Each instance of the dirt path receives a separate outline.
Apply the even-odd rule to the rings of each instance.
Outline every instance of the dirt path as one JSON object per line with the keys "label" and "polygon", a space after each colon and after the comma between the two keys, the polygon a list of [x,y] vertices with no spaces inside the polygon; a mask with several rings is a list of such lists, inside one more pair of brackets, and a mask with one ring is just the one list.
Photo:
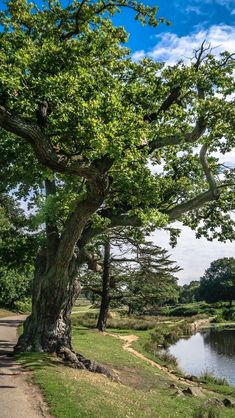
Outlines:
{"label": "dirt path", "polygon": [[17,327],[26,317],[18,315],[0,319],[0,418],[49,418],[45,404],[40,393],[39,389],[30,382],[30,372],[26,371],[20,364],[15,361],[13,357],[8,357],[7,354],[13,351],[13,347],[17,340]]}
{"label": "dirt path", "polygon": [[132,347],[132,343],[138,340],[139,338],[138,336],[134,335],[126,335],[124,336],[115,334],[107,333],[106,334],[123,341],[124,342],[123,347],[123,349],[138,358],[144,361],[149,364],[153,367],[163,371],[168,375],[171,380],[181,382],[179,383],[186,384],[192,386],[198,386],[198,383],[192,381],[185,378],[181,377],[180,378],[177,376],[166,367],[160,365],[154,361],[150,359],[141,353],[137,351]]}

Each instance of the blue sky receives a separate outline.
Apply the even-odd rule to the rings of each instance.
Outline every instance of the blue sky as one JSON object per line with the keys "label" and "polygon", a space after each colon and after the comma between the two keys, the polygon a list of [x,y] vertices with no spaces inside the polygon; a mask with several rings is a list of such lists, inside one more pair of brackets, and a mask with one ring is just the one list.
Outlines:
{"label": "blue sky", "polygon": [[176,34],[180,37],[195,33],[202,29],[205,30],[215,25],[230,26],[234,26],[235,22],[235,0],[163,0],[156,1],[144,2],[145,3],[151,5],[157,4],[159,7],[158,17],[164,17],[172,22],[171,28],[163,24],[162,24],[155,28],[141,26],[138,22],[133,21],[131,12],[124,11],[114,19],[115,23],[124,25],[127,30],[130,34],[129,45],[132,51],[140,50],[144,49],[146,51],[152,49],[156,44],[156,36],[167,32]]}

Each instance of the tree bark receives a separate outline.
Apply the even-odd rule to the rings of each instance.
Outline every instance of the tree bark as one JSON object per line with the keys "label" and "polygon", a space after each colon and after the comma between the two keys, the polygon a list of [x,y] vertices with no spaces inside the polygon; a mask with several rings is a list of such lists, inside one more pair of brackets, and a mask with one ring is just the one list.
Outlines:
{"label": "tree bark", "polygon": [[[73,304],[78,296],[80,289],[80,285],[77,279],[77,270],[75,254],[72,259],[67,274],[62,283],[64,283],[64,289],[61,288],[61,281],[57,279],[55,264],[60,241],[59,233],[57,227],[56,222],[52,217],[46,216],[46,248],[40,250],[37,256],[35,266],[35,274],[33,283],[32,300],[32,313],[27,319],[24,325],[24,331],[17,344],[15,351],[35,351],[58,352],[63,347],[71,348],[71,323],[70,316]],[[46,199],[50,196],[56,194],[56,185],[54,180],[45,179],[45,189]]]}
{"label": "tree bark", "polygon": [[73,305],[80,292],[80,285],[77,279],[75,270],[68,275],[66,291],[63,292],[63,298],[61,298],[61,289],[60,285],[54,278],[54,268],[52,267],[46,272],[47,258],[43,249],[37,257],[33,287],[32,304],[32,312],[25,322],[23,334],[20,337],[15,349],[16,352],[23,351],[30,351],[55,353],[59,354],[61,349],[65,348],[72,349],[71,340],[71,321],[70,316]]}
{"label": "tree bark", "polygon": [[[102,189],[101,184],[106,187],[105,182],[96,183],[96,188],[92,190],[88,190],[87,196],[82,202],[78,202],[77,206],[74,211],[69,217],[66,223],[63,233],[59,236],[55,221],[50,218],[46,218],[46,231],[47,243],[46,247],[40,251],[37,257],[35,265],[35,272],[32,296],[32,312],[25,323],[23,333],[15,347],[15,351],[37,351],[54,352],[58,353],[62,350],[66,349],[71,350],[71,325],[70,316],[73,304],[79,293],[80,287],[77,279],[79,263],[75,251],[75,246],[82,233],[85,226],[91,215],[98,209],[104,198],[106,189]],[[46,196],[56,193],[55,184],[47,180],[45,184],[46,188]]]}
{"label": "tree bark", "polygon": [[102,332],[105,331],[106,327],[109,309],[110,303],[110,294],[109,296],[110,288],[110,242],[107,238],[107,240],[104,245],[104,262],[102,280],[102,289],[101,304],[97,326],[98,330]]}

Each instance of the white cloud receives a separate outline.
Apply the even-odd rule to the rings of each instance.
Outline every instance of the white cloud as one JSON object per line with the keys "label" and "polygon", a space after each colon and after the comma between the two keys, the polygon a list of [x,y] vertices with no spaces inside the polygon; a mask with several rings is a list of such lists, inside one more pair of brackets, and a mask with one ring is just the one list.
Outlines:
{"label": "white cloud", "polygon": [[204,15],[207,13],[203,12],[202,11],[199,6],[196,6],[190,5],[186,7],[185,12],[188,13],[195,13],[197,15]]}
{"label": "white cloud", "polygon": [[[234,5],[234,0],[204,0],[204,4],[213,4],[215,3],[221,6],[223,6],[228,9],[230,9],[230,7]],[[194,0],[194,2],[202,4],[201,0]]]}
{"label": "white cloud", "polygon": [[165,232],[160,231],[154,233],[153,239],[154,243],[167,249],[171,255],[171,259],[177,261],[178,265],[184,269],[176,274],[179,278],[179,284],[183,284],[188,283],[193,280],[199,280],[209,266],[211,262],[217,259],[225,257],[234,257],[234,243],[229,242],[223,243],[217,241],[209,242],[204,238],[196,239],[195,234],[189,227],[183,226],[178,222],[174,226],[183,230],[176,246],[173,250],[169,245],[169,235]]}
{"label": "white cloud", "polygon": [[146,56],[147,56],[159,61],[164,61],[171,65],[182,59],[186,60],[192,57],[193,53],[193,50],[197,49],[205,39],[209,44],[210,42],[212,48],[215,48],[213,52],[214,54],[218,54],[223,51],[226,50],[230,52],[235,52],[235,26],[221,25],[214,25],[207,29],[202,29],[197,32],[181,37],[174,33],[168,32],[162,33],[156,36],[157,42],[154,48],[148,52],[140,51],[136,51],[133,55],[133,60],[138,60]]}

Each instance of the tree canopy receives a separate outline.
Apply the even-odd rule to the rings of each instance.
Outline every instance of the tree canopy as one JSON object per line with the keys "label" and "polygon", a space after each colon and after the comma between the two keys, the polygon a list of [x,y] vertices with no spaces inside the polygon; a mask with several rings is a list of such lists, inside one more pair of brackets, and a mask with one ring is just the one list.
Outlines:
{"label": "tree canopy", "polygon": [[227,257],[213,261],[200,281],[200,286],[198,290],[200,297],[204,298],[207,302],[228,301],[231,303],[235,298],[235,258],[225,258]]}
{"label": "tree canopy", "polygon": [[[112,16],[124,7],[131,8],[134,17],[144,23],[156,26],[165,20],[158,19],[157,10],[135,1],[72,1],[66,7],[58,0],[44,2],[42,7],[25,0],[7,0],[5,11],[0,13],[0,57],[1,63],[0,76],[0,150],[3,160],[0,170],[1,189],[7,191],[17,188],[18,197],[27,197],[40,208],[35,220],[46,231],[44,244],[37,256],[33,294],[33,311],[25,326],[25,331],[18,344],[23,349],[58,351],[64,346],[71,347],[69,313],[78,288],[77,284],[78,269],[83,262],[87,262],[86,246],[92,237],[114,227],[130,227],[135,238],[158,228],[167,227],[168,223],[179,219],[210,239],[214,237],[224,240],[234,238],[234,223],[229,214],[234,208],[234,169],[222,167],[214,153],[227,153],[234,147],[234,99],[233,56],[226,52],[216,58],[205,42],[193,54],[188,66],[181,60],[175,65],[171,66],[146,58],[139,62],[133,62],[130,51],[125,47],[127,35],[124,29],[113,24]],[[178,233],[172,228],[173,239]],[[62,327],[61,318],[67,323]]]}

